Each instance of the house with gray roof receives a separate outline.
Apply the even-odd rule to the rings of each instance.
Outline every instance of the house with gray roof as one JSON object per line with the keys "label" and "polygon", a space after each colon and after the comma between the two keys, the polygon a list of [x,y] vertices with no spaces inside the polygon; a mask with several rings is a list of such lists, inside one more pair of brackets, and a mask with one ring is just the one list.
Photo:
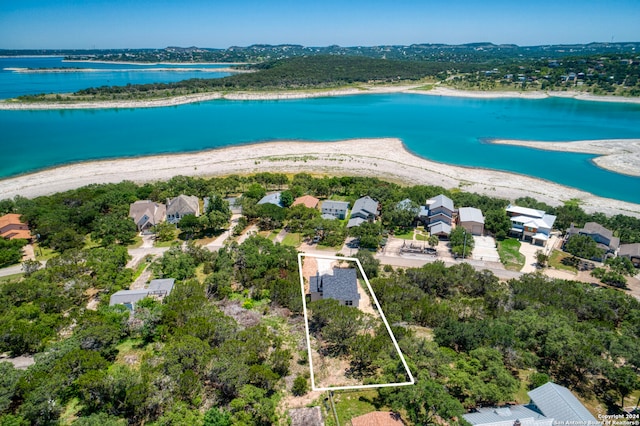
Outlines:
{"label": "house with gray roof", "polygon": [[473,235],[483,235],[484,231],[484,217],[481,210],[473,207],[462,207],[458,209],[457,224],[462,227]]}
{"label": "house with gray roof", "polygon": [[351,212],[351,218],[361,218],[365,220],[375,220],[379,215],[379,203],[368,196],[363,196],[365,197],[360,198],[354,203],[353,208]]}
{"label": "house with gray roof", "polygon": [[466,421],[475,426],[511,426],[515,425],[528,426],[549,426],[573,424],[588,425],[597,425],[601,424],[580,402],[567,388],[549,382],[528,392],[530,403],[526,405],[510,405],[502,407],[488,407],[478,408],[462,416]]}
{"label": "house with gray roof", "polygon": [[579,234],[591,237],[596,242],[598,247],[604,252],[604,257],[610,256],[615,257],[618,253],[620,245],[620,240],[618,237],[614,237],[612,231],[595,222],[586,222],[583,228],[577,228],[572,225],[567,231],[567,239],[571,238],[571,236]]}
{"label": "house with gray roof", "polygon": [[356,269],[350,268],[334,268],[331,272],[321,275],[318,272],[315,276],[311,276],[309,282],[311,301],[323,299],[334,299],[346,306],[359,306],[360,294],[358,293]]}
{"label": "house with gray roof", "polygon": [[437,196],[426,201],[426,205],[420,208],[419,217],[427,227],[431,235],[436,235],[440,237],[447,237],[450,235],[453,221],[454,207],[453,201],[448,197],[442,194]]}
{"label": "house with gray roof", "polygon": [[119,304],[125,305],[129,310],[134,311],[135,309],[135,304],[146,297],[150,297],[162,300],[171,293],[175,283],[175,279],[170,278],[168,279],[156,279],[151,281],[146,289],[126,290],[121,290],[111,295],[109,305],[112,306]]}
{"label": "house with gray roof", "polygon": [[322,202],[321,211],[322,214],[328,214],[333,216],[338,219],[345,219],[347,211],[349,207],[349,203],[342,201],[326,200]]}
{"label": "house with gray roof", "polygon": [[271,204],[275,205],[279,207],[283,207],[281,199],[281,192],[278,192],[274,193],[265,195],[262,199],[257,202],[258,205],[267,204]]}
{"label": "house with gray roof", "polygon": [[166,216],[166,208],[165,204],[153,202],[149,200],[138,200],[131,204],[130,203],[129,217],[133,219],[139,232],[143,232],[148,231],[156,225],[164,221]]}
{"label": "house with gray roof", "polygon": [[640,243],[635,243],[631,244],[621,244],[618,254],[620,256],[629,258],[635,267],[640,267]]}
{"label": "house with gray roof", "polygon": [[170,223],[177,224],[184,216],[189,215],[200,216],[200,205],[198,197],[194,196],[181,195],[172,199],[168,197],[166,210],[167,220]]}
{"label": "house with gray roof", "polygon": [[531,244],[545,246],[547,242],[556,219],[556,215],[551,215],[541,210],[511,205],[506,208],[506,212],[512,224],[510,234],[514,235],[520,239],[526,241],[531,241]]}

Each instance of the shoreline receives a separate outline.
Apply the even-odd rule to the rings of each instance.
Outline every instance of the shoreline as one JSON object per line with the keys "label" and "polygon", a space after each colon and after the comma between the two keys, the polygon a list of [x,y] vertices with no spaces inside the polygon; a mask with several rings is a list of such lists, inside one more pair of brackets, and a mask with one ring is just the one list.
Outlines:
{"label": "shoreline", "polygon": [[228,66],[237,65],[247,65],[252,63],[238,62],[144,62],[122,61],[88,60],[71,60],[63,59],[62,62],[66,62],[73,63],[77,62],[80,63],[93,63],[108,64],[127,65],[129,64],[138,66],[155,65],[179,65],[183,64],[188,65],[230,65]]}
{"label": "shoreline", "polygon": [[115,183],[128,180],[140,183],[167,180],[176,175],[207,177],[218,177],[234,174],[245,175],[263,172],[297,173],[304,172],[323,175],[377,177],[381,179],[408,185],[434,185],[514,200],[520,197],[529,196],[552,205],[560,205],[568,199],[580,199],[582,208],[588,212],[602,212],[609,215],[620,213],[640,217],[640,204],[599,197],[583,191],[532,177],[506,172],[457,166],[431,161],[410,153],[398,138],[358,139],[336,142],[311,142],[285,141],[243,145],[192,153],[171,154],[77,163],[19,176],[0,180],[0,192],[3,198],[13,198],[17,195],[29,198],[61,192],[92,184]]}
{"label": "shoreline", "polygon": [[106,72],[152,72],[156,71],[187,72],[193,72],[218,73],[222,72],[227,73],[246,73],[251,71],[243,70],[237,70],[233,68],[187,68],[172,67],[166,68],[129,69],[116,69],[84,68],[76,68],[71,67],[67,68],[4,68],[5,71],[9,71],[20,74],[35,74],[58,73],[83,73]]}
{"label": "shoreline", "polygon": [[[466,91],[442,87],[435,87],[429,90],[420,90],[425,84],[411,85],[388,86],[364,85],[353,87],[319,90],[310,89],[297,91],[259,92],[244,91],[232,92],[211,92],[173,97],[144,100],[96,101],[26,103],[8,99],[0,99],[0,110],[50,110],[73,109],[105,109],[161,107],[200,102],[215,99],[240,100],[281,100],[344,96],[360,94],[405,93],[432,96],[457,97],[483,99],[495,99],[512,98],[536,100],[553,97],[570,98],[581,101],[614,102],[640,104],[640,97],[631,98],[608,96],[598,96],[580,92],[559,92],[555,91],[545,92],[538,91],[526,92],[507,91],[503,92]],[[222,72],[218,68],[215,72]]]}
{"label": "shoreline", "polygon": [[591,154],[598,155],[591,160],[597,167],[617,173],[636,177],[640,177],[640,139],[622,139],[594,140],[563,142],[553,142],[514,140],[491,139],[486,142],[496,144],[518,146],[541,150]]}

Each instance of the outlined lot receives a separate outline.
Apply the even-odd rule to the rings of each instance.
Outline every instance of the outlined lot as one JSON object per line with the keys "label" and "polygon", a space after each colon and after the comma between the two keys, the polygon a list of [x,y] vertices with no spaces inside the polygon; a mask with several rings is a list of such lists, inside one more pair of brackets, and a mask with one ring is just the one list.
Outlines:
{"label": "outlined lot", "polygon": [[[391,329],[358,259],[353,258],[300,253],[298,257],[310,371],[311,386],[314,391],[372,388],[411,385],[415,382]],[[384,370],[385,365],[397,365],[400,371],[404,368],[404,374],[394,372],[394,379],[390,380]]]}

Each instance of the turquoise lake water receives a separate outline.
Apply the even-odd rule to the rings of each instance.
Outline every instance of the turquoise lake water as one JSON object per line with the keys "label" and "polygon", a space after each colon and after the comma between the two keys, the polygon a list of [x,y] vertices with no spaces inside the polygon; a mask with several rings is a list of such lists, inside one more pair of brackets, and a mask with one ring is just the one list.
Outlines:
{"label": "turquoise lake water", "polygon": [[536,100],[506,99],[473,99],[405,94],[389,94],[275,101],[235,101],[219,100],[173,107],[145,109],[29,111],[0,111],[1,146],[12,147],[4,150],[0,164],[0,178],[63,164],[86,160],[202,150],[241,144],[279,140],[307,140],[320,142],[356,138],[396,137],[402,140],[410,151],[427,159],[452,164],[508,171],[533,176],[591,192],[597,195],[640,203],[640,179],[603,170],[593,165],[591,155],[545,151],[518,147],[486,144],[490,138],[556,141],[640,138],[640,105],[591,102],[555,98]]}

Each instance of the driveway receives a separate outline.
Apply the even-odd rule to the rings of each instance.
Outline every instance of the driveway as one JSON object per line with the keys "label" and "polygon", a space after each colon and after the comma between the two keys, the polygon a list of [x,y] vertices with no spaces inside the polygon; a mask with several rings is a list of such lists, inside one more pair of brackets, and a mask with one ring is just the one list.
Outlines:
{"label": "driveway", "polygon": [[497,251],[495,240],[494,238],[487,236],[474,236],[474,248],[472,254],[472,258],[476,260],[495,262],[500,262],[499,255]]}

